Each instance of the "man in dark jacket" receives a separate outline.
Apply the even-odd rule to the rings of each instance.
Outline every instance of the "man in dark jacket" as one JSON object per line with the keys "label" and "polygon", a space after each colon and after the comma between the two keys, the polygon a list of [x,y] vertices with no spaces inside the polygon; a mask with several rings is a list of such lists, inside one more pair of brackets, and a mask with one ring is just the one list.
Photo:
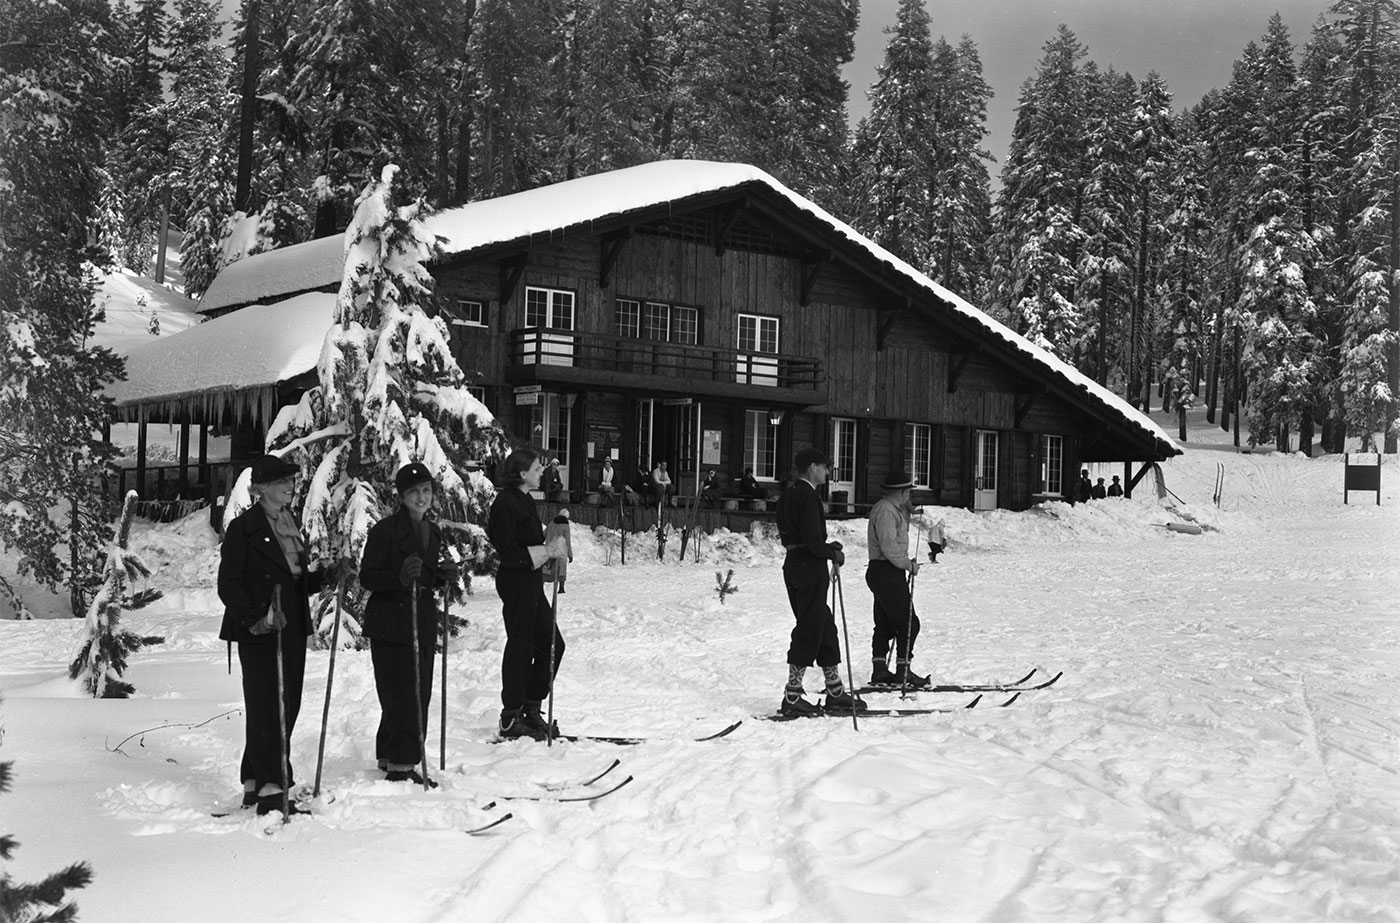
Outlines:
{"label": "man in dark jacket", "polygon": [[[244,789],[243,806],[256,806],[259,815],[282,809],[284,798],[283,780],[291,784],[290,738],[299,713],[306,660],[306,640],[312,630],[308,596],[322,586],[322,572],[311,569],[299,526],[289,507],[299,467],[277,456],[265,455],[251,463],[250,490],[257,502],[230,523],[223,539],[217,582],[218,594],[225,607],[219,638],[238,645],[245,707],[246,734],[240,774]],[[282,659],[283,697],[278,694],[278,649]],[[281,710],[285,716],[286,739],[281,739]],[[306,813],[292,806],[292,813]]]}
{"label": "man in dark jacket", "polygon": [[[370,641],[372,664],[382,717],[376,735],[376,757],[388,780],[424,783],[416,768],[423,760],[421,729],[425,728],[432,689],[433,661],[438,621],[435,590],[455,580],[459,569],[445,554],[441,528],[426,517],[434,498],[434,479],[425,465],[416,462],[403,466],[394,477],[401,508],[369,529],[359,572],[360,583],[371,594],[365,611],[363,633]],[[413,593],[417,593],[418,686],[415,690]]]}
{"label": "man in dark jacket", "polygon": [[787,553],[783,569],[784,581],[795,620],[787,655],[788,677],[779,713],[792,717],[807,717],[820,714],[823,709],[803,698],[803,680],[806,669],[814,663],[822,668],[826,689],[825,710],[848,712],[866,708],[863,702],[844,689],[839,670],[841,658],[835,618],[825,599],[830,582],[828,560],[838,568],[845,560],[840,542],[827,542],[825,515],[817,491],[829,475],[829,461],[821,451],[809,447],[798,452],[794,464],[795,481],[778,499],[776,517],[781,540]]}

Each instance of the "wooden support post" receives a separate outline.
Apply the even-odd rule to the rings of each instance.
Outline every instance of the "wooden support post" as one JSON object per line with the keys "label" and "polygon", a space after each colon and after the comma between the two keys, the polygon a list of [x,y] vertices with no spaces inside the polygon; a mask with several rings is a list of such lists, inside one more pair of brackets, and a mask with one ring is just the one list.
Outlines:
{"label": "wooden support post", "polygon": [[187,418],[182,418],[180,426],[178,445],[179,474],[177,483],[180,488],[180,499],[191,499],[187,496],[189,481],[190,437],[190,425]]}
{"label": "wooden support post", "polygon": [[147,463],[147,425],[143,415],[137,424],[138,428],[136,479],[135,488],[140,499],[145,499],[145,478]]}
{"label": "wooden support post", "polygon": [[198,466],[200,482],[204,489],[204,499],[211,502],[213,498],[213,490],[212,479],[208,462],[208,428],[202,421],[199,427],[198,448]]}

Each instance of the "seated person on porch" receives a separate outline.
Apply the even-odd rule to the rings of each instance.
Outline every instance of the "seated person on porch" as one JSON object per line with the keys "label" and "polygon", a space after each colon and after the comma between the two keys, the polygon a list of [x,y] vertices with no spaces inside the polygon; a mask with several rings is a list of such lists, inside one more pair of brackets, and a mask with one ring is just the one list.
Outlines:
{"label": "seated person on porch", "polygon": [[563,489],[563,485],[559,470],[559,462],[557,458],[552,458],[542,473],[540,481],[540,488],[546,501],[560,501]]}
{"label": "seated person on porch", "polygon": [[752,467],[746,467],[738,485],[738,494],[747,499],[766,499],[767,491],[755,478]]}
{"label": "seated person on porch", "polygon": [[700,497],[702,507],[718,507],[721,497],[722,486],[720,477],[717,471],[711,469],[702,483]]}
{"label": "seated person on porch", "polygon": [[671,479],[667,471],[667,462],[663,460],[657,463],[656,467],[652,469],[650,476],[653,492],[653,499],[659,503],[665,503],[673,491]]}
{"label": "seated person on porch", "polygon": [[603,462],[598,489],[604,502],[610,502],[613,498],[615,489],[613,484],[614,472],[613,466],[610,458],[605,458]]}

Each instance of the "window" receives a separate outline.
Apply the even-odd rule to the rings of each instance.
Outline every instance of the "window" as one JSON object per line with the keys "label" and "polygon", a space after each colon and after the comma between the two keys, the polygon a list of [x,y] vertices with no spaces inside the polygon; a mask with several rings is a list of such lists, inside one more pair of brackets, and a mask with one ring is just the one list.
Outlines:
{"label": "window", "polygon": [[669,340],[670,330],[670,305],[660,303],[648,302],[645,306],[642,335],[644,339],[654,341],[665,342]]}
{"label": "window", "polygon": [[559,394],[545,392],[539,395],[539,402],[531,407],[531,444],[551,458],[558,458],[562,469],[567,469],[569,462],[570,427],[569,408],[565,406]]}
{"label": "window", "polygon": [[649,470],[653,465],[652,453],[653,441],[654,399],[648,398],[638,401],[636,457],[639,467]]}
{"label": "window", "polygon": [[484,386],[467,385],[467,389],[468,393],[479,401],[484,405],[486,402],[486,390]]}
{"label": "window", "polygon": [[777,443],[778,427],[770,423],[767,409],[755,410],[749,409],[746,413],[744,444],[743,467],[752,467],[756,478],[762,480],[776,480],[777,466]]}
{"label": "window", "polygon": [[[531,287],[527,287],[525,302],[525,327],[530,328],[549,328],[554,330],[571,331],[574,327],[574,315],[575,295],[572,291]],[[525,341],[526,351],[523,361],[532,364],[573,365],[574,337],[552,333],[540,333]]]}
{"label": "window", "polygon": [[672,342],[688,345],[697,345],[699,329],[699,310],[694,307],[676,305],[672,307],[671,316],[671,334]]}
{"label": "window", "polygon": [[919,488],[928,488],[932,482],[931,450],[932,444],[932,426],[928,424],[905,423],[905,448],[904,455],[906,471],[912,476],[915,486]]}
{"label": "window", "polygon": [[464,326],[481,327],[488,327],[486,307],[485,302],[479,301],[458,299],[455,304],[455,311],[450,313],[451,323]]}
{"label": "window", "polygon": [[[750,354],[739,356],[736,365],[736,379],[737,383],[774,386],[778,384],[778,361],[775,355],[779,347],[779,318],[748,314],[739,314],[737,322],[736,347],[742,353]],[[769,355],[752,355],[756,353]]]}
{"label": "window", "polygon": [[617,299],[615,309],[616,335],[620,337],[640,337],[640,303],[634,300]]}
{"label": "window", "polygon": [[1062,495],[1063,457],[1063,437],[1056,435],[1042,435],[1040,445],[1040,486],[1043,493],[1049,495]]}

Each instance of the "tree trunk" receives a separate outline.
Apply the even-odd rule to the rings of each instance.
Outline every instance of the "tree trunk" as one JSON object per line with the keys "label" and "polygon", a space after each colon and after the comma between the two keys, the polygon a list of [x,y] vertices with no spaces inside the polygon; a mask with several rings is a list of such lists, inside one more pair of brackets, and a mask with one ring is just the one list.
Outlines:
{"label": "tree trunk", "polygon": [[1314,422],[1312,409],[1304,409],[1299,426],[1299,451],[1311,458],[1314,438]]}
{"label": "tree trunk", "polygon": [[1391,129],[1396,133],[1392,149],[1392,186],[1390,198],[1390,239],[1388,324],[1392,337],[1386,356],[1387,380],[1391,396],[1384,439],[1384,451],[1388,454],[1397,453],[1397,432],[1394,422],[1400,411],[1400,124]]}
{"label": "tree trunk", "polygon": [[246,17],[244,39],[244,66],[242,75],[238,150],[234,210],[248,214],[251,208],[251,181],[254,135],[256,116],[257,91],[260,75],[260,0],[246,0],[245,13]]}
{"label": "tree trunk", "polygon": [[461,71],[461,94],[458,127],[455,178],[450,204],[461,204],[469,201],[471,193],[471,181],[472,132],[474,127],[475,97],[475,84],[465,50],[470,47],[476,11],[476,0],[467,0],[465,11],[465,26],[462,46],[464,50]]}

